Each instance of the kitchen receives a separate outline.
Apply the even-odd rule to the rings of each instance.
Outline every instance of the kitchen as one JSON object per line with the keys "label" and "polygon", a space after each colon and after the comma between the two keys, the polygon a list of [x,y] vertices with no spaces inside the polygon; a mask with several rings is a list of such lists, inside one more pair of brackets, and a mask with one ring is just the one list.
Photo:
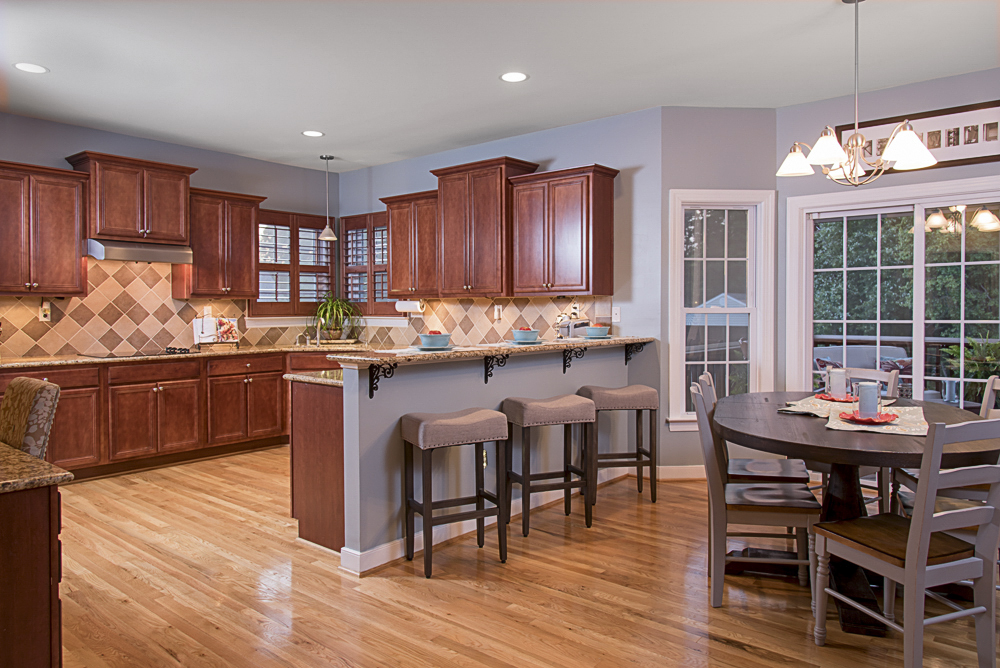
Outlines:
{"label": "kitchen", "polygon": [[[782,388],[786,199],[823,190],[775,180],[773,174],[790,140],[847,113],[839,87],[801,102],[646,106],[443,146],[368,165],[319,156],[341,151],[335,143],[300,136],[303,128],[333,129],[313,117],[292,127],[294,160],[254,156],[208,141],[104,126],[21,109],[0,113],[3,202],[23,202],[23,232],[0,226],[0,394],[14,377],[46,378],[62,388],[46,459],[78,478],[62,487],[62,549],[62,660],[67,665],[429,665],[498,660],[544,665],[697,657],[721,665],[749,661],[750,652],[698,634],[738,637],[739,617],[708,617],[704,587],[704,471],[691,416],[678,409],[668,333],[673,319],[669,192],[685,188],[775,192],[770,258],[778,273],[770,285],[773,338],[753,328],[745,355],[765,360]],[[520,534],[520,486],[515,481],[507,563],[497,559],[498,535],[490,518],[480,550],[473,520],[434,529],[433,577],[426,581],[420,557],[407,561],[403,443],[398,420],[406,413],[443,413],[480,405],[496,410],[508,397],[570,395],[587,385],[653,387],[659,394],[653,434],[659,499],[638,493],[635,468],[602,468],[592,527],[585,527],[583,497],[564,515],[558,491],[532,494],[531,535]],[[514,207],[514,194],[546,192],[550,179],[606,179],[609,191],[581,207],[602,242],[592,242],[585,279],[550,278],[543,261],[518,275],[514,238],[545,226],[515,227],[532,209]],[[449,177],[491,160],[522,173],[502,175],[497,215],[500,243],[494,249],[440,229]],[[872,116],[894,116],[918,108],[977,103],[996,82],[997,69],[982,66],[924,81],[903,76],[861,97]],[[809,596],[786,582],[765,580],[762,587],[788,607],[759,622],[781,640],[753,637],[751,650],[821,659],[796,625]],[[326,289],[348,296],[363,312],[352,342],[317,346],[310,321]],[[471,448],[435,460],[435,494],[468,493],[474,455]],[[633,415],[602,415],[595,436],[601,453],[625,452],[637,443]],[[191,248],[191,265],[177,259],[113,259],[113,244]],[[296,391],[306,385],[320,394],[299,434],[320,457],[295,459]],[[990,176],[988,163],[892,177],[898,184]],[[539,430],[537,470],[561,467],[557,432]],[[418,350],[420,334],[450,333],[448,355]],[[571,336],[584,321],[610,325],[610,343]],[[546,342],[529,351],[505,343],[524,327]],[[279,255],[284,230],[297,243],[308,237],[315,246]],[[487,442],[485,477],[491,486],[498,458]],[[125,186],[126,191],[110,208],[103,186]],[[89,254],[86,239],[104,240],[104,260]],[[568,245],[541,234],[536,252]],[[319,244],[328,210],[335,243]],[[315,509],[322,509],[318,535],[308,536]],[[855,654],[861,665],[882,665],[869,654]],[[685,605],[697,620],[671,617]],[[891,637],[874,646],[897,654]],[[520,101],[497,102],[508,116]],[[623,615],[641,628],[621,632]],[[197,351],[196,331],[209,338]]]}

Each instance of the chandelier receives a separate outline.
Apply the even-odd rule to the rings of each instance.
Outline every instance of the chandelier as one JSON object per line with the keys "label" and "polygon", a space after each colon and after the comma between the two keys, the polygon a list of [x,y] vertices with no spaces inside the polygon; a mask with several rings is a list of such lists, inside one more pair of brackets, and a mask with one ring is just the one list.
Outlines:
{"label": "chandelier", "polygon": [[[889,168],[897,170],[910,170],[928,167],[938,162],[924,145],[907,119],[900,123],[893,130],[881,155],[872,160],[865,157],[866,149],[871,154],[871,144],[859,130],[858,100],[859,96],[859,36],[858,5],[864,0],[841,0],[847,4],[854,4],[855,48],[854,94],[855,108],[854,132],[842,147],[837,140],[833,128],[828,125],[813,146],[800,142],[795,142],[777,172],[776,176],[802,176],[815,174],[813,166],[821,166],[823,174],[836,183],[847,186],[861,186],[876,180]],[[808,156],[802,152],[803,147],[809,150]]]}

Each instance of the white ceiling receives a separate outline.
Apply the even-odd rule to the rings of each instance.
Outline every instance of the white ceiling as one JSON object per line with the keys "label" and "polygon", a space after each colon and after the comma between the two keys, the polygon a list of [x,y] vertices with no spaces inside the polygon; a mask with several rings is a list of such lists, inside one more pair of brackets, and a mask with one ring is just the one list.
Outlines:
{"label": "white ceiling", "polygon": [[[655,106],[778,107],[845,95],[853,92],[853,7],[838,0],[490,1],[401,2],[279,1],[94,1],[0,0],[0,103],[6,86],[5,111],[321,170],[320,153],[336,154],[330,170],[345,171]],[[1000,66],[1000,0],[869,0],[861,5],[861,89],[871,90]],[[45,76],[22,73],[10,65],[23,60],[51,68]],[[529,73],[527,83],[502,83],[498,75],[513,70]],[[326,137],[310,140],[299,133],[309,128],[324,131]]]}

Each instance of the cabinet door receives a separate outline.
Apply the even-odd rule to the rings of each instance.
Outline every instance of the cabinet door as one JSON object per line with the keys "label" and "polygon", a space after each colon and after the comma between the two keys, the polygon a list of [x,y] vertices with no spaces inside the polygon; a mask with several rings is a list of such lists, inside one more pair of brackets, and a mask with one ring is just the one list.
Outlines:
{"label": "cabinet door", "polygon": [[501,295],[503,291],[503,222],[501,218],[502,211],[503,183],[502,174],[500,168],[493,168],[469,173],[470,199],[470,216],[468,245],[470,293],[477,295]]}
{"label": "cabinet door", "polygon": [[545,183],[513,186],[513,290],[515,294],[547,293],[549,280],[547,242],[548,238],[547,199],[548,188]]}
{"label": "cabinet door", "polygon": [[156,428],[156,395],[153,391],[157,386],[154,382],[133,385],[113,386],[109,388],[109,441],[110,459],[114,461],[156,454],[157,449]]}
{"label": "cabinet door", "polygon": [[91,221],[91,232],[93,236],[111,238],[140,239],[145,226],[143,215],[143,169],[139,167],[98,162],[93,168],[91,178],[97,182],[91,185],[96,199],[92,207],[96,214],[95,219]]}
{"label": "cabinet door", "polygon": [[33,292],[45,295],[62,295],[83,294],[85,290],[83,267],[82,245],[85,203],[85,183],[79,179],[60,178],[56,176],[31,176],[31,220],[30,269]]}
{"label": "cabinet door", "polygon": [[438,186],[438,201],[440,225],[440,261],[439,275],[441,296],[462,296],[470,293],[465,288],[468,284],[468,264],[467,259],[468,243],[468,227],[469,183],[468,174],[458,174],[439,178]]}
{"label": "cabinet door", "polygon": [[411,297],[415,283],[413,274],[414,234],[413,206],[411,202],[404,202],[387,206],[389,249],[389,295],[404,299]]}
{"label": "cabinet door", "polygon": [[62,389],[59,399],[49,438],[46,460],[57,466],[68,469],[79,468],[101,464],[100,441],[100,389],[95,388]]}
{"label": "cabinet door", "polygon": [[201,433],[202,415],[200,389],[202,383],[199,379],[159,382],[157,397],[157,424],[158,448],[159,452],[190,450],[198,447],[201,442]]}
{"label": "cabinet door", "polygon": [[30,276],[29,269],[29,175],[11,170],[0,170],[0,292],[9,293],[23,293],[29,291]]}
{"label": "cabinet door", "polygon": [[188,228],[188,213],[189,175],[180,173],[146,168],[143,172],[144,190],[144,225],[146,232],[145,239],[168,243],[187,244],[189,239]]}
{"label": "cabinet door", "polygon": [[225,260],[226,250],[225,199],[197,194],[192,194],[190,198],[191,228],[190,240],[193,257],[193,264],[190,269],[191,275],[191,295],[206,297],[224,297],[226,285]]}
{"label": "cabinet door", "polygon": [[208,378],[208,439],[210,444],[247,440],[247,376],[234,376]]}
{"label": "cabinet door", "polygon": [[257,297],[257,267],[258,263],[257,240],[257,221],[258,205],[240,201],[228,201],[227,206],[227,239],[228,247],[226,258],[228,297],[253,298]]}
{"label": "cabinet door", "polygon": [[413,291],[413,297],[436,297],[438,293],[438,208],[436,198],[416,201],[413,206],[414,227],[416,238],[413,244],[414,256],[411,264],[414,278]]}
{"label": "cabinet door", "polygon": [[284,424],[284,415],[285,387],[281,372],[268,374],[254,374],[249,377],[249,438],[256,439],[283,434]]}
{"label": "cabinet door", "polygon": [[552,292],[590,292],[590,213],[588,206],[589,177],[583,176],[549,182],[548,201],[550,242],[549,247],[550,270],[549,277]]}

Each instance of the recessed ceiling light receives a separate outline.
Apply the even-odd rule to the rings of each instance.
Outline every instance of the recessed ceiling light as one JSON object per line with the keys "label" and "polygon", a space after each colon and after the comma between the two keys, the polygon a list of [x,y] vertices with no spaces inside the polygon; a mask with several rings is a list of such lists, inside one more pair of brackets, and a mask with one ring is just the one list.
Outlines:
{"label": "recessed ceiling light", "polygon": [[307,130],[302,132],[302,134],[308,137],[320,137],[325,136],[323,132],[312,130]]}
{"label": "recessed ceiling light", "polygon": [[500,77],[503,81],[512,83],[521,82],[525,81],[529,76],[525,74],[520,72],[509,72],[504,74]]}
{"label": "recessed ceiling light", "polygon": [[49,72],[49,68],[35,64],[22,62],[20,63],[15,63],[14,67],[22,71],[30,73],[40,74]]}

